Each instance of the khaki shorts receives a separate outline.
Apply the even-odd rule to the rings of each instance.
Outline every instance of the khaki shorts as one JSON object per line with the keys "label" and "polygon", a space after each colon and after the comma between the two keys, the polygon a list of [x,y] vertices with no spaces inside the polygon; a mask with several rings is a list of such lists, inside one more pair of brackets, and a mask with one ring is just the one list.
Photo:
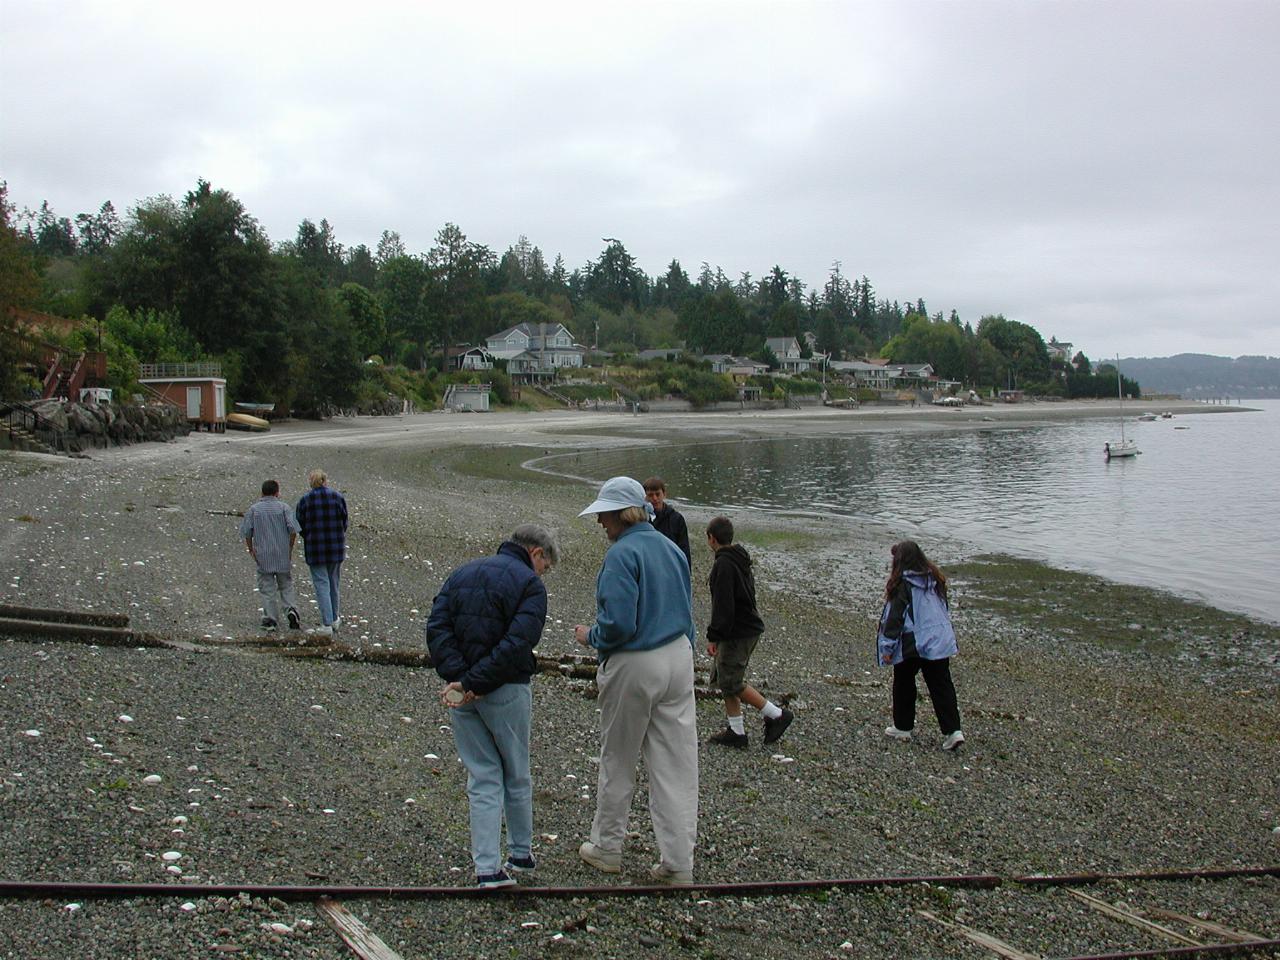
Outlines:
{"label": "khaki shorts", "polygon": [[750,637],[737,639],[717,644],[717,650],[709,677],[710,685],[719,686],[724,695],[735,697],[741,693],[745,685],[745,674],[751,656],[760,638],[758,635]]}

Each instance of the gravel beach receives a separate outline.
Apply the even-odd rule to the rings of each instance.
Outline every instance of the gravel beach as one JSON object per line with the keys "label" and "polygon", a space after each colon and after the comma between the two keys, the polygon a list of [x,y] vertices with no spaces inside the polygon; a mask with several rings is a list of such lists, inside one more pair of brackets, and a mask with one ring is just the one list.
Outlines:
{"label": "gravel beach", "polygon": [[[420,625],[437,587],[454,565],[492,551],[516,523],[538,521],[559,531],[565,559],[547,578],[550,612],[540,654],[575,654],[571,626],[594,615],[594,579],[607,543],[592,518],[575,518],[595,492],[583,483],[521,470],[520,463],[556,450],[692,437],[976,427],[985,415],[1019,424],[1109,412],[1101,403],[861,413],[423,415],[276,425],[269,434],[198,435],[70,459],[0,452],[0,603],[129,614],[132,627],[170,641],[173,648],[111,647],[0,636],[0,879],[32,881],[470,886],[472,881],[463,772],[431,669],[379,661],[424,651]],[[1006,880],[1036,873],[1131,872],[1280,865],[1280,628],[1144,590],[1117,591],[1118,619],[1156,619],[1151,638],[1092,636],[1059,627],[1109,588],[1077,573],[1067,594],[1043,586],[1063,573],[1006,559],[939,556],[956,573],[952,599],[962,653],[953,664],[967,744],[955,755],[942,752],[927,699],[911,744],[887,741],[889,675],[872,665],[871,643],[891,531],[867,527],[854,542],[829,543],[804,521],[753,515],[739,534],[759,563],[759,604],[768,629],[751,666],[758,687],[795,710],[796,722],[781,742],[765,748],[750,715],[751,749],[739,753],[702,745],[697,880],[707,883],[994,873],[1007,881],[991,891],[921,884],[772,896],[585,897],[346,901],[346,906],[400,956],[765,957],[991,957],[947,924],[963,924],[1042,956],[1157,948],[1169,942],[1095,911],[1060,887],[1039,889]],[[344,958],[353,955],[309,902],[179,897],[125,900],[0,900],[0,958]],[[365,660],[316,657],[305,634],[260,637],[252,564],[236,534],[240,515],[269,476],[296,502],[311,467],[324,467],[352,509],[340,640]],[[655,855],[642,782],[621,878],[605,878],[577,860],[594,808],[597,715],[590,682],[544,672],[534,677],[535,883],[552,887],[643,884]],[[1107,881],[1085,890],[1134,910],[1166,909],[1280,939],[1280,876],[1204,881]],[[301,552],[293,565],[305,627],[319,624]],[[706,626],[708,554],[694,553],[695,617]],[[719,703],[699,701],[701,740],[723,725]],[[1167,918],[1163,923],[1212,943],[1214,937]],[[709,515],[682,507],[695,532]],[[1020,584],[1019,603],[995,603]]]}

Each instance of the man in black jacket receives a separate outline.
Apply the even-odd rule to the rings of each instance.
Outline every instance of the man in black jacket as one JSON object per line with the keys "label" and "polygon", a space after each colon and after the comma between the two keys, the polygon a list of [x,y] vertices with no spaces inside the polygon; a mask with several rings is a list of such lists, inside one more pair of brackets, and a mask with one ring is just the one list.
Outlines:
{"label": "man in black jacket", "polygon": [[686,521],[678,511],[666,501],[666,485],[662,478],[655,476],[647,479],[643,482],[646,498],[654,510],[655,516],[651,522],[654,527],[677,545],[692,568],[691,551]]}
{"label": "man in black jacket", "polygon": [[[494,555],[463,564],[449,576],[434,599],[425,630],[433,666],[446,684],[440,692],[442,704],[451,709],[451,725],[459,755],[468,771],[467,790],[470,807],[471,847],[479,887],[509,886],[514,883],[509,872],[531,871],[536,866],[532,857],[532,782],[530,772],[531,677],[537,667],[533,651],[540,638],[547,614],[547,594],[541,578],[558,560],[558,546],[552,534],[540,525],[521,525]],[[499,852],[504,813],[507,826],[508,855],[504,866]]]}
{"label": "man in black jacket", "polygon": [[745,750],[749,742],[741,710],[742,701],[759,710],[764,718],[764,743],[769,744],[778,740],[793,720],[792,712],[767,700],[753,687],[745,683],[746,668],[765,626],[757,610],[751,557],[742,546],[734,544],[734,527],[728,518],[719,515],[709,522],[706,533],[708,545],[715,555],[709,578],[712,605],[711,619],[707,628],[707,653],[715,659],[710,680],[723,692],[727,721],[726,728],[708,739],[713,743]]}

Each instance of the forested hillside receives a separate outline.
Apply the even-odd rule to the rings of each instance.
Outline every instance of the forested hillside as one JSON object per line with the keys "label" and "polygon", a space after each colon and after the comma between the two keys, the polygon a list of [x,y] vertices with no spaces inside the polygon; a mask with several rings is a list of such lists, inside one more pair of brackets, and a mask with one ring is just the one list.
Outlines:
{"label": "forested hillside", "polygon": [[1201,354],[1180,354],[1165,358],[1131,358],[1120,361],[1125,375],[1141,382],[1145,392],[1178,394],[1190,398],[1205,397],[1266,398],[1280,397],[1280,358],[1260,356],[1223,357]]}
{"label": "forested hillside", "polygon": [[867,276],[850,280],[837,260],[827,276],[814,285],[777,264],[733,278],[704,261],[692,275],[675,259],[659,276],[647,276],[621,242],[609,239],[597,258],[572,268],[521,236],[501,254],[469,239],[458,225],[445,223],[426,252],[409,251],[395,230],[385,230],[375,248],[343,245],[327,219],[304,219],[291,239],[273,242],[240,200],[202,180],[181,199],[159,196],[143,199],[121,216],[109,200],[95,212],[60,217],[46,202],[37,211],[13,209],[0,182],[0,319],[5,325],[0,388],[11,396],[21,392],[12,361],[15,339],[8,307],[15,306],[86,321],[65,347],[80,349],[101,337],[114,385],[128,389],[140,362],[215,359],[221,363],[231,398],[275,402],[287,410],[308,411],[407,392],[429,401],[440,394],[434,383],[445,345],[480,344],[488,336],[518,323],[564,323],[581,345],[615,355],[683,344],[692,353],[726,353],[770,360],[766,337],[796,337],[807,356],[814,350],[839,360],[878,355],[899,362],[929,362],[940,377],[974,388],[1008,387],[1067,396],[1115,395],[1115,376],[1095,376],[1086,357],[1051,359],[1043,337],[1032,326],[996,314],[968,321],[952,310],[931,312],[922,299],[906,303],[880,296]]}

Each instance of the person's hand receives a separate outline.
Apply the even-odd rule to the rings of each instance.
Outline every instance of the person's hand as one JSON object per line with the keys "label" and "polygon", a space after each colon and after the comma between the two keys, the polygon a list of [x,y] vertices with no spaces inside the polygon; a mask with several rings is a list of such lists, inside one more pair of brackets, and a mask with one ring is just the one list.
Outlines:
{"label": "person's hand", "polygon": [[883,664],[887,665],[891,664],[892,660],[892,655],[888,654],[883,654],[881,658]]}
{"label": "person's hand", "polygon": [[585,646],[589,646],[589,631],[587,627],[581,624],[574,626],[574,633],[575,641],[580,645]]}
{"label": "person's hand", "polygon": [[711,642],[706,643],[706,649],[707,655],[711,657],[715,657],[717,652],[717,644]]}
{"label": "person's hand", "polygon": [[464,690],[460,682],[455,681],[447,684],[440,690],[440,701],[443,706],[452,709],[472,702],[477,698],[473,692]]}

